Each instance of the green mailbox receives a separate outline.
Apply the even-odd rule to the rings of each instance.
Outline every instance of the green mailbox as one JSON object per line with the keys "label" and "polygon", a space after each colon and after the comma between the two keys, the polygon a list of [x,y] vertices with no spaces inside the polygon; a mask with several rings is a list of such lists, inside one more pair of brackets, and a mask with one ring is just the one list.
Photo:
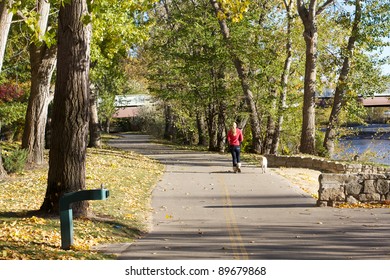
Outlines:
{"label": "green mailbox", "polygon": [[73,214],[71,206],[72,203],[85,200],[105,200],[109,196],[109,192],[107,189],[101,188],[102,189],[84,190],[67,193],[61,197],[59,202],[60,206],[60,216],[61,238],[61,248],[68,251],[73,243]]}

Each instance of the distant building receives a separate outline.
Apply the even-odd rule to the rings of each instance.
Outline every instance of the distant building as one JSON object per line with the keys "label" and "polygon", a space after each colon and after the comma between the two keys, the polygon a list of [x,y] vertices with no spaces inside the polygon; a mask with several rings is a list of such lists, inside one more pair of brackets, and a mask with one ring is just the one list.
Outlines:
{"label": "distant building", "polygon": [[333,99],[334,95],[334,89],[328,88],[324,88],[324,89],[321,93],[317,93],[316,96],[316,104],[321,107],[326,107],[331,106],[331,100]]}
{"label": "distant building", "polygon": [[129,118],[137,116],[139,113],[141,108],[147,106],[151,106],[155,103],[154,102],[151,96],[147,95],[140,94],[138,95],[121,95],[115,96],[115,107],[119,110],[114,114],[113,118]]}
{"label": "distant building", "polygon": [[[387,90],[382,93],[378,93],[373,95],[374,96],[364,97],[366,98],[359,97],[359,101],[366,107],[389,107],[390,105],[390,85]],[[326,88],[320,93],[316,93],[316,101],[317,105],[322,107],[326,107],[331,105],[331,101],[334,96],[334,89]]]}

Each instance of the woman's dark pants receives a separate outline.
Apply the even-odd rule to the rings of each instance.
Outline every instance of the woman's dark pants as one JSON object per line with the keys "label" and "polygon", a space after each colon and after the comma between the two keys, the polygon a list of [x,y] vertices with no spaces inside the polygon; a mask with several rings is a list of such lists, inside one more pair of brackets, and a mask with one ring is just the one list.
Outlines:
{"label": "woman's dark pants", "polygon": [[230,149],[232,156],[233,165],[234,167],[238,165],[236,164],[240,162],[240,146],[230,146]]}

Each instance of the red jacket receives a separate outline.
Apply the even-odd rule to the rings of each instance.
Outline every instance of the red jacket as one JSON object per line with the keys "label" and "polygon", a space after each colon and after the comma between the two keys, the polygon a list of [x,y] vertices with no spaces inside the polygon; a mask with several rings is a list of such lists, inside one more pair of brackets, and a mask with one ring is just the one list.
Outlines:
{"label": "red jacket", "polygon": [[227,139],[230,146],[239,146],[243,140],[243,135],[241,130],[237,128],[236,129],[236,135],[233,135],[232,130],[229,130],[228,132]]}

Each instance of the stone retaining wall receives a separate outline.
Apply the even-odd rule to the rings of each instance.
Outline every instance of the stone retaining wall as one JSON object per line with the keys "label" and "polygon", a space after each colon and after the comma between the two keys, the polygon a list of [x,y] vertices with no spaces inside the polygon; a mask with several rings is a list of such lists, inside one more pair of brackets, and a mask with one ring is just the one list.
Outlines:
{"label": "stone retaining wall", "polygon": [[390,173],[390,167],[373,166],[371,165],[355,163],[342,162],[327,160],[323,158],[306,156],[287,156],[267,155],[268,165],[270,167],[278,167],[301,168],[306,168],[318,170],[327,173],[354,173],[375,174],[379,174]]}
{"label": "stone retaining wall", "polygon": [[390,173],[386,174],[338,174],[322,173],[319,177],[319,197],[317,203],[318,206],[334,206],[341,203],[346,203],[355,204],[360,202],[365,203],[377,203],[390,201]]}
{"label": "stone retaining wall", "polygon": [[342,162],[327,160],[323,158],[308,156],[285,156],[267,155],[268,165],[270,167],[305,168],[317,170],[323,172],[319,177],[319,189],[318,193],[319,197],[317,203],[318,206],[333,206],[342,203],[346,203],[355,204],[360,202],[365,203],[390,202],[390,167],[373,166],[365,164]]}

